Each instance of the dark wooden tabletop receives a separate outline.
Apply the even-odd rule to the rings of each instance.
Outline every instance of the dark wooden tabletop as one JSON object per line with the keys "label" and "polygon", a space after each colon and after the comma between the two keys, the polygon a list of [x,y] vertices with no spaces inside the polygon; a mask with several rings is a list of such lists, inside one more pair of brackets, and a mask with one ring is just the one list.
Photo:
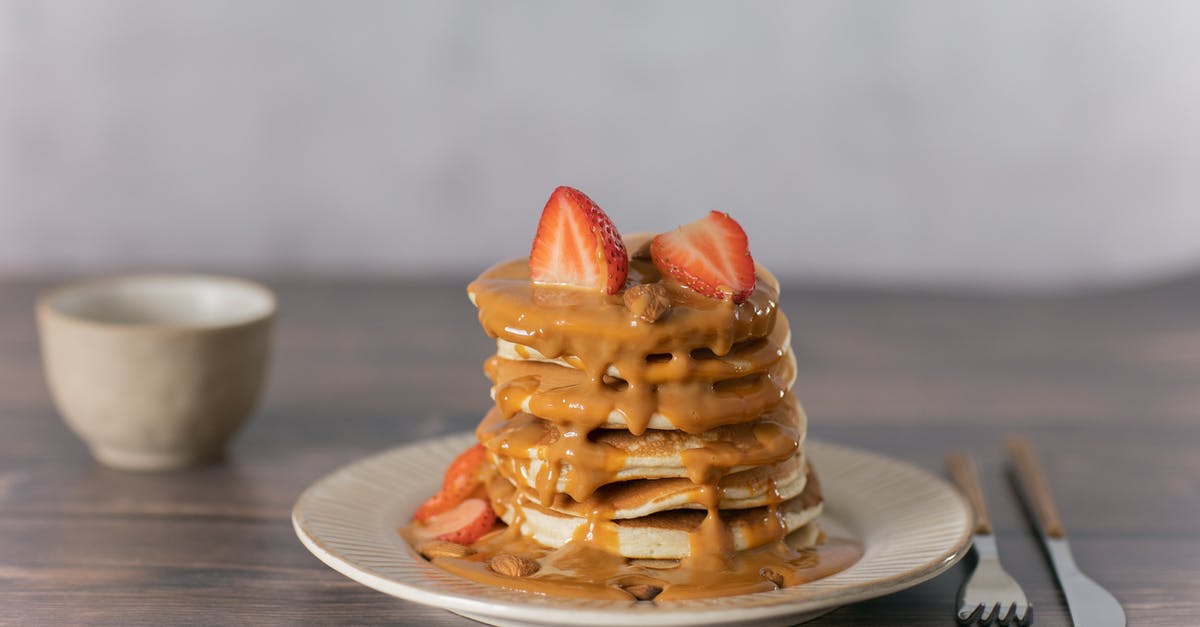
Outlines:
{"label": "dark wooden tabletop", "polygon": [[[295,498],[307,484],[349,462],[403,443],[472,428],[489,403],[481,362],[494,347],[480,330],[460,282],[428,284],[268,281],[279,290],[281,309],[269,387],[257,413],[222,463],[168,474],[128,474],[99,467],[59,419],[43,384],[32,313],[38,282],[0,282],[0,621],[17,624],[111,623],[386,623],[471,624],[450,614],[392,598],[354,583],[321,564],[296,540],[288,517]],[[1133,625],[1193,625],[1200,621],[1200,280],[1184,280],[1153,288],[1061,297],[1002,297],[800,289],[784,290],[799,364],[797,391],[808,409],[812,437],[858,446],[906,459],[940,473],[946,452],[969,449],[978,458],[1003,560],[1032,598],[1039,626],[1069,624],[1063,600],[1004,473],[1003,434],[1030,434],[1042,454],[1081,569],[1116,594]],[[952,624],[953,598],[965,571],[961,564],[935,580],[894,595],[836,610],[814,625]]]}

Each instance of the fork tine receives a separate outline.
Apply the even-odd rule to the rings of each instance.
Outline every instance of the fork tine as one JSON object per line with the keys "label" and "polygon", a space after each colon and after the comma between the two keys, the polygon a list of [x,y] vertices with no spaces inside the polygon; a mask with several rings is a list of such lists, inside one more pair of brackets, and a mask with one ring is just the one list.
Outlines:
{"label": "fork tine", "polygon": [[1016,603],[1010,603],[1008,606],[1000,605],[996,618],[997,623],[1001,625],[1008,625],[1015,615],[1016,607]]}
{"label": "fork tine", "polygon": [[978,604],[972,605],[968,603],[963,603],[960,607],[956,616],[959,623],[964,625],[974,623],[983,609],[983,604]]}
{"label": "fork tine", "polygon": [[979,623],[982,625],[986,625],[992,622],[993,618],[997,616],[1000,610],[1000,603],[995,603],[993,604],[984,606],[984,610],[979,619]]}
{"label": "fork tine", "polygon": [[1032,606],[1025,603],[1018,603],[1016,608],[1015,619],[1017,624],[1023,626],[1028,625],[1032,623]]}
{"label": "fork tine", "polygon": [[964,580],[958,590],[956,619],[961,624],[989,625],[994,623],[1007,626],[1015,622],[1021,625],[1028,624],[1030,608],[1027,597],[1019,584],[1001,565],[995,537],[988,521],[975,465],[968,453],[955,453],[947,456],[946,463],[951,476],[967,497],[977,521],[971,554],[975,557],[974,563],[968,563]]}

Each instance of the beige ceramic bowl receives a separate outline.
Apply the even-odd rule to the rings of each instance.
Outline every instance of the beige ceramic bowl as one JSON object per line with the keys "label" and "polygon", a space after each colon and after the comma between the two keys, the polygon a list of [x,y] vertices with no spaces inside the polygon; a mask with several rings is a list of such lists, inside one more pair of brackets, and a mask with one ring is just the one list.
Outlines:
{"label": "beige ceramic bowl", "polygon": [[74,431],[87,443],[96,459],[107,465],[128,470],[161,470],[184,466],[216,457],[252,410],[264,380],[269,347],[269,331],[277,307],[273,292],[259,284],[235,278],[193,274],[147,274],[115,277],[79,283],[52,290],[40,296],[37,313],[46,377],[56,405]]}

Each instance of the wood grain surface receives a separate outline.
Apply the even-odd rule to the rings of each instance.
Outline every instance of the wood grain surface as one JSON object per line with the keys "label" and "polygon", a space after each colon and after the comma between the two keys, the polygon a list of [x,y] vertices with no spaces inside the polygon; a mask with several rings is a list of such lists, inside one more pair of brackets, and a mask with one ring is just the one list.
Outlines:
{"label": "wood grain surface", "polygon": [[[0,282],[0,622],[15,624],[334,623],[473,624],[448,613],[387,597],[343,578],[308,554],[292,533],[288,512],[300,491],[317,478],[362,456],[426,437],[471,429],[489,403],[481,363],[493,346],[479,328],[460,281],[423,284],[269,281],[280,294],[281,310],[269,387],[257,413],[222,463],[161,475],[128,474],[98,467],[56,414],[42,380],[33,319],[33,296],[46,282]],[[808,410],[812,436],[899,456],[940,474],[945,453],[963,449],[976,457],[1003,561],[1034,601],[1038,625],[1069,625],[1064,603],[1007,476],[1004,435],[1022,432],[1036,444],[1081,568],[1116,595],[1133,625],[1194,625],[1200,609],[1200,279],[1143,289],[1059,297],[1007,297],[803,289],[784,290],[799,367],[797,392]],[[816,625],[952,624],[954,596],[965,569],[961,564],[943,576],[902,593],[836,610]]]}

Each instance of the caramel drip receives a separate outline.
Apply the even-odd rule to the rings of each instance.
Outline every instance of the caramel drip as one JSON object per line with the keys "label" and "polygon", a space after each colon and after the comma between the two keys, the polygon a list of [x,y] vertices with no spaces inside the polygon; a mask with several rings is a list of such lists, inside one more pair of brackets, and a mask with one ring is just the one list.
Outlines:
{"label": "caramel drip", "polygon": [[[535,375],[507,379],[504,384],[495,388],[495,399],[496,406],[506,419],[517,413],[528,398],[537,391],[540,385],[540,379]],[[493,364],[492,358],[485,362],[485,373],[491,378],[496,370]]]}
{"label": "caramel drip", "polygon": [[[857,542],[831,538],[811,548],[793,549],[782,541],[733,554],[720,570],[699,569],[680,560],[631,560],[583,543],[573,542],[556,549],[542,546],[509,529],[476,544],[477,554],[464,558],[435,558],[433,563],[451,573],[485,584],[533,593],[575,598],[634,601],[633,596],[624,590],[635,583],[661,587],[655,602],[726,596],[774,590],[778,587],[791,587],[826,577],[846,569],[862,557],[862,547]],[[490,558],[501,553],[514,553],[535,559],[542,565],[538,572],[528,577],[512,577],[494,573],[485,566]],[[778,586],[762,574],[766,568],[782,576],[782,585]]]}
{"label": "caramel drip", "polygon": [[[605,373],[619,378],[639,381],[652,385],[687,380],[715,381],[737,377],[767,369],[781,358],[789,350],[790,332],[786,316],[781,312],[777,312],[775,325],[769,335],[763,338],[747,339],[734,344],[729,353],[720,356],[705,348],[696,348],[685,354],[669,353],[649,354],[642,360],[632,360],[624,364],[623,370],[613,366]],[[552,359],[527,346],[498,340],[498,351],[502,356],[506,346],[521,359],[551,362],[583,370],[582,361],[570,355]]]}
{"label": "caramel drip", "polygon": [[[599,487],[624,479],[617,475],[631,456],[661,454],[664,449],[679,448],[678,455],[687,477],[697,484],[717,484],[720,476],[736,469],[777,464],[790,458],[797,452],[802,434],[802,412],[791,395],[771,412],[750,423],[722,427],[709,431],[703,439],[672,432],[652,430],[637,439],[626,437],[622,431],[604,430],[587,438],[582,428],[560,426],[527,413],[518,413],[507,419],[500,409],[489,411],[477,429],[477,437],[491,451],[508,477],[526,476],[531,457],[541,458],[543,469],[554,468],[538,476],[538,492],[545,503],[557,488],[579,501],[586,499]],[[660,468],[659,477],[679,476],[675,467]],[[649,439],[655,446],[638,446]],[[558,486],[560,477],[566,486]]]}
{"label": "caramel drip", "polygon": [[[738,378],[719,381],[688,380],[652,385],[626,381],[616,384],[602,378],[597,383],[580,370],[551,363],[509,360],[493,356],[485,363],[485,372],[495,384],[494,391],[498,406],[506,413],[522,410],[552,421],[573,424],[588,430],[603,427],[625,427],[636,436],[648,429],[655,413],[664,416],[674,427],[689,433],[701,433],[724,425],[741,423],[770,411],[783,399],[795,376],[795,360],[789,351],[767,370]],[[621,415],[614,419],[614,412]]]}
{"label": "caramel drip", "polygon": [[582,517],[602,515],[612,518],[630,518],[626,511],[661,511],[673,509],[705,508],[708,497],[705,491],[715,491],[719,507],[727,507],[726,500],[738,500],[729,492],[746,491],[754,494],[757,482],[768,485],[760,497],[743,497],[742,501],[756,501],[766,505],[776,505],[798,494],[783,495],[774,485],[774,478],[769,475],[781,468],[796,476],[796,489],[801,489],[808,481],[797,466],[803,465],[800,460],[793,458],[777,466],[753,468],[742,472],[723,476],[717,484],[696,484],[685,478],[634,480],[603,486],[582,501],[564,493],[554,494],[550,500],[542,499],[538,492],[523,485],[518,474],[512,474],[511,467],[503,463],[496,464],[499,474],[525,496],[526,500],[533,499],[554,511]]}
{"label": "caramel drip", "polygon": [[530,281],[527,259],[516,259],[493,266],[467,287],[478,309],[481,324],[488,335],[531,347],[547,357],[576,356],[589,376],[597,381],[610,365],[615,365],[624,373],[633,373],[644,363],[647,355],[669,353],[681,358],[695,349],[706,348],[717,356],[728,354],[735,343],[767,336],[774,326],[779,291],[777,281],[764,267],[756,267],[756,288],[747,300],[739,304],[704,297],[663,276],[647,261],[631,260],[628,284],[660,282],[666,287],[672,303],[671,311],[662,319],[650,324],[640,320],[625,308],[620,295],[607,295],[588,290],[534,284]]}
{"label": "caramel drip", "polygon": [[777,503],[744,509],[721,510],[717,506],[716,490],[710,486],[697,486],[696,504],[703,510],[675,509],[636,518],[613,520],[614,505],[612,501],[596,500],[580,508],[585,515],[580,517],[559,513],[539,501],[534,495],[521,491],[501,475],[492,475],[487,482],[487,494],[500,518],[514,524],[527,518],[527,510],[576,525],[570,541],[603,536],[608,540],[592,544],[616,551],[620,547],[613,543],[612,531],[645,528],[672,530],[688,535],[694,557],[697,553],[710,553],[726,556],[731,552],[735,535],[743,546],[750,548],[780,540],[787,531],[784,521],[785,515],[802,513],[822,503],[820,484],[809,470],[804,489],[799,496]]}
{"label": "caramel drip", "polygon": [[718,506],[720,494],[713,485],[701,485],[697,500],[706,510],[705,517],[691,537],[691,555],[681,561],[681,566],[697,571],[706,572],[723,572],[728,570],[731,557],[734,553],[733,546],[732,530],[722,519]]}

